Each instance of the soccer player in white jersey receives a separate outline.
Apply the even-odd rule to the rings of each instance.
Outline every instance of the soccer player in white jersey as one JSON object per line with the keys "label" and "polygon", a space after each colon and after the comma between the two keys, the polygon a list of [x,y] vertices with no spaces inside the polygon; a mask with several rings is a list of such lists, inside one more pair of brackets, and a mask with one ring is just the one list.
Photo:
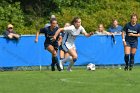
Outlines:
{"label": "soccer player in white jersey", "polygon": [[91,37],[89,36],[93,35],[93,32],[87,33],[83,27],[81,25],[81,19],[78,17],[76,17],[72,20],[71,25],[72,26],[61,28],[59,28],[55,34],[53,38],[55,39],[53,40],[55,40],[57,36],[58,36],[60,32],[64,31],[65,33],[64,38],[63,36],[62,47],[65,51],[66,52],[68,52],[70,56],[62,60],[62,64],[66,62],[67,61],[71,62],[70,63],[67,69],[68,71],[72,71],[71,68],[76,61],[78,56],[77,55],[77,54],[74,42],[76,37],[81,33],[85,35],[87,37]]}

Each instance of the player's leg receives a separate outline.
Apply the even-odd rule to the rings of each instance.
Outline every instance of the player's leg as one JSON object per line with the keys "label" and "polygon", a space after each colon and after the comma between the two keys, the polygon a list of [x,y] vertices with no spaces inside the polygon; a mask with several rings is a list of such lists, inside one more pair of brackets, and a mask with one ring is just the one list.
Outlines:
{"label": "player's leg", "polygon": [[70,63],[67,70],[70,71],[71,71],[71,69],[73,65],[77,60],[77,55],[78,57],[76,50],[73,48],[71,48],[71,50],[70,48],[68,52],[69,54],[72,58],[71,57]]}
{"label": "player's leg", "polygon": [[130,66],[129,70],[132,70],[132,68],[134,64],[134,57],[136,52],[136,48],[131,48],[130,61],[129,68]]}
{"label": "player's leg", "polygon": [[69,67],[68,65],[68,70],[70,70],[72,66],[77,59],[77,54],[75,49],[75,45],[70,43],[65,43],[67,44],[63,44],[62,47],[64,50],[64,51],[69,53],[69,56],[61,61],[63,62],[61,63],[70,62]]}
{"label": "player's leg", "polygon": [[[55,59],[56,62],[55,63],[57,67],[58,70],[61,71],[61,68],[60,67],[58,57],[56,61]],[[58,48],[58,43],[53,43],[53,46],[56,51],[57,54]]]}
{"label": "player's leg", "polygon": [[52,61],[51,68],[52,66],[52,71],[55,71],[55,67],[54,67],[56,63],[57,67],[57,68],[60,72],[61,70],[59,66],[57,54],[57,52],[53,46],[52,45],[48,45],[47,49],[52,55]]}
{"label": "player's leg", "polygon": [[130,46],[125,46],[124,49],[125,54],[124,57],[125,62],[125,66],[124,70],[128,70],[129,57],[130,53],[130,48],[131,50]]}
{"label": "player's leg", "polygon": [[[70,57],[69,53],[62,50],[60,52],[60,67],[63,71],[64,67],[63,65],[67,62],[67,61],[72,60],[72,56],[70,59],[69,55]],[[69,58],[67,59],[64,61],[63,62],[64,58]]]}
{"label": "player's leg", "polygon": [[72,56],[72,60],[71,60],[67,70],[70,71],[72,66],[73,66],[73,64],[77,61],[77,57],[78,57],[75,45],[74,43],[72,46],[74,48],[70,49],[69,50],[66,56],[71,55]]}
{"label": "player's leg", "polygon": [[64,57],[64,58],[68,58],[66,57],[70,56],[68,52],[65,52]]}
{"label": "player's leg", "polygon": [[[62,47],[62,49],[66,52],[68,52],[70,48],[71,48],[73,47],[69,44],[65,45],[67,44],[63,44]],[[62,60],[62,62],[63,64],[68,61],[72,60],[72,57],[70,56],[66,57]]]}
{"label": "player's leg", "polygon": [[61,48],[60,51],[60,67],[63,71],[63,68],[64,70],[62,61],[64,58],[64,52]]}
{"label": "player's leg", "polygon": [[138,42],[136,42],[132,44],[131,49],[130,59],[129,70],[132,70],[134,63],[135,54],[137,49]]}

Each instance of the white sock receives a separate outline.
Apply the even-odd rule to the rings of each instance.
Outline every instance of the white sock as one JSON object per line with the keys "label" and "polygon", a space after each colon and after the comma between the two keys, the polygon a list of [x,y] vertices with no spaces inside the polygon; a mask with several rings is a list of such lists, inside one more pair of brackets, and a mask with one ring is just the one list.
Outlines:
{"label": "white sock", "polygon": [[73,60],[71,60],[69,65],[68,66],[67,70],[70,71],[72,67],[74,64]]}
{"label": "white sock", "polygon": [[70,56],[68,56],[68,57],[62,60],[63,65],[66,61],[67,62],[72,61],[72,57]]}
{"label": "white sock", "polygon": [[64,69],[62,60],[60,60],[59,63],[61,70],[63,70]]}

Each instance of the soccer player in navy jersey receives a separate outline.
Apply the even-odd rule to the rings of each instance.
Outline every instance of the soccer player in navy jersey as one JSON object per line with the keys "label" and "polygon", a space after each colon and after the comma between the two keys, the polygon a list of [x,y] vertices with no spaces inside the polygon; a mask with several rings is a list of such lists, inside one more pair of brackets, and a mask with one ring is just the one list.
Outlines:
{"label": "soccer player in navy jersey", "polygon": [[124,26],[122,33],[122,39],[124,47],[124,51],[125,55],[124,58],[125,62],[125,66],[124,70],[129,70],[127,69],[132,70],[134,63],[134,57],[137,49],[138,43],[138,38],[140,35],[140,24],[137,23],[138,17],[136,14],[132,14],[131,17],[131,21]]}
{"label": "soccer player in navy jersey", "polygon": [[54,71],[55,71],[55,64],[57,67],[58,71],[61,71],[61,69],[59,65],[58,57],[57,57],[58,43],[59,36],[57,36],[55,41],[53,40],[52,39],[58,29],[57,24],[57,23],[56,19],[53,19],[50,21],[51,25],[50,26],[43,28],[40,29],[40,32],[37,32],[35,42],[38,42],[38,37],[40,33],[46,34],[45,35],[45,39],[46,37],[44,44],[44,48],[48,50],[52,55],[52,59],[51,70]]}

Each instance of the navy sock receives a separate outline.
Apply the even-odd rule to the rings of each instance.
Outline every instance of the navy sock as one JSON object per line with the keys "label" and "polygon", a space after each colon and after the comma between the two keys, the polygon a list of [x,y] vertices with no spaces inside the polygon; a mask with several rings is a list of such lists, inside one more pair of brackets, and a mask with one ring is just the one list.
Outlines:
{"label": "navy sock", "polygon": [[58,60],[57,55],[56,57],[52,57],[52,63],[55,63],[53,64],[58,63]]}
{"label": "navy sock", "polygon": [[63,60],[65,58],[60,58],[60,60]]}
{"label": "navy sock", "polygon": [[78,59],[73,59],[74,64],[77,60]]}
{"label": "navy sock", "polygon": [[130,56],[130,65],[131,67],[134,63],[134,56],[136,55],[131,53]]}
{"label": "navy sock", "polygon": [[124,58],[126,66],[128,66],[129,58],[129,54],[125,54]]}
{"label": "navy sock", "polygon": [[52,57],[52,64],[55,64],[55,59],[56,58]]}
{"label": "navy sock", "polygon": [[57,55],[56,57],[52,57],[52,66],[55,66],[56,64],[58,71],[61,71],[61,69],[58,62],[59,62],[58,59]]}
{"label": "navy sock", "polygon": [[56,63],[60,62],[58,61],[58,57],[56,57],[58,56],[54,57],[55,64]]}

